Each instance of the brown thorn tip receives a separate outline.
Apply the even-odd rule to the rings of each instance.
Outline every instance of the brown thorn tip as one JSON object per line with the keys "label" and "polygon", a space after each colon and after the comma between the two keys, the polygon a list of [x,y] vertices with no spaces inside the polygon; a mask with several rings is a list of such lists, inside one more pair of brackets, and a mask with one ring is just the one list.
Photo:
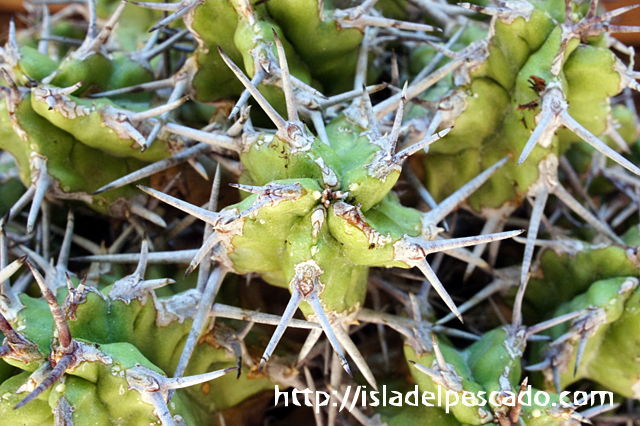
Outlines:
{"label": "brown thorn tip", "polygon": [[191,264],[185,271],[185,272],[183,277],[185,278],[190,275],[193,271],[194,268],[191,267]]}

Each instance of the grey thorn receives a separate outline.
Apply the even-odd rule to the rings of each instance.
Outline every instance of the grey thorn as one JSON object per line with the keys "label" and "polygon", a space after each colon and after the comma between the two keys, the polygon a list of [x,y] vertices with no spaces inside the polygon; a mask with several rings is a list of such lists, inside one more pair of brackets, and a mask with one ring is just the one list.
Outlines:
{"label": "grey thorn", "polygon": [[135,215],[147,220],[152,223],[165,229],[167,226],[166,222],[162,218],[162,217],[139,204],[132,202],[130,205],[130,212]]}
{"label": "grey thorn", "polygon": [[[404,110],[406,102],[406,94],[408,82],[406,80],[401,93],[402,95],[398,104],[398,108],[396,113],[392,127],[391,132],[388,137],[388,146],[386,147],[391,153],[395,153],[398,138],[400,134],[401,127],[404,114]],[[397,154],[398,157],[402,158],[402,152]],[[364,90],[366,93],[366,86]]]}
{"label": "grey thorn", "polygon": [[438,344],[434,333],[432,331],[431,336],[431,337],[433,348],[437,363],[440,369],[444,372],[448,370],[447,365],[442,352]]}
{"label": "grey thorn", "polygon": [[154,413],[160,420],[162,426],[176,426],[163,395],[159,392],[145,392],[149,401],[154,408]]}
{"label": "grey thorn", "polygon": [[204,383],[218,378],[238,369],[238,367],[234,366],[210,372],[192,376],[165,379],[161,387],[164,390],[169,390],[180,389]]}
{"label": "grey thorn", "polygon": [[48,189],[51,183],[51,179],[47,171],[46,161],[43,161],[38,171],[38,175],[37,180],[32,184],[35,186],[35,190],[27,220],[27,233],[32,233],[33,231],[38,212]]}
{"label": "grey thorn", "polygon": [[251,82],[231,59],[226,55],[222,49],[218,46],[219,52],[223,60],[254,98],[269,117],[279,131],[286,131],[286,122],[257,89],[253,86]]}
{"label": "grey thorn", "polygon": [[540,119],[530,137],[526,143],[518,160],[518,165],[521,165],[541,140],[544,141],[540,144],[545,145],[552,138],[555,131],[561,124],[560,120],[558,117],[558,112],[554,112],[551,108],[550,103],[554,100],[547,95],[547,97],[543,97],[543,102],[540,114]]}
{"label": "grey thorn", "polygon": [[462,323],[463,321],[453,301],[444,288],[431,267],[426,260],[425,256],[431,253],[454,249],[482,243],[490,242],[512,237],[521,234],[523,230],[487,235],[459,238],[448,240],[426,241],[421,238],[415,238],[406,236],[394,245],[395,255],[395,259],[405,262],[410,267],[418,267],[431,283],[434,288],[439,294],[450,309],[453,311]]}
{"label": "grey thorn", "polygon": [[39,42],[51,42],[51,41],[64,44],[71,46],[78,46],[78,47],[82,45],[82,41],[74,38],[57,36],[53,35],[48,35],[50,36],[41,36],[39,40]]}
{"label": "grey thorn", "polygon": [[91,19],[89,25],[89,30],[82,44],[73,54],[82,57],[87,57],[91,54],[99,51],[101,47],[105,44],[113,29],[127,4],[127,0],[122,0],[114,12],[100,32],[97,32],[95,17],[96,12],[94,0],[89,0],[90,10]]}
{"label": "grey thorn", "polygon": [[9,27],[7,44],[7,48],[10,52],[10,56],[19,58],[20,53],[19,52],[19,46],[17,40],[17,35],[15,23],[13,16],[12,16],[9,23]]}
{"label": "grey thorn", "polygon": [[[407,101],[414,98],[436,83],[463,64],[467,58],[479,50],[485,47],[486,41],[481,40],[473,43],[459,53],[458,57],[443,66],[436,71],[426,76],[422,79],[411,83],[407,90]],[[402,95],[398,93],[377,104],[374,108],[377,117],[380,118],[385,116],[394,109]]]}
{"label": "grey thorn", "polygon": [[180,105],[187,100],[187,97],[180,99],[186,90],[189,83],[188,74],[184,74],[178,73],[177,76],[182,76],[182,78],[177,79],[164,111],[160,116],[145,141],[142,151],[146,150],[154,141],[169,117],[169,114],[173,108],[166,110],[166,107],[174,104]]}
{"label": "grey thorn", "polygon": [[[296,87],[318,98],[323,99],[327,99],[327,97],[319,91],[304,82],[296,77],[290,74],[291,84]],[[280,68],[276,66],[271,69],[271,73],[278,78],[282,79],[282,72]],[[272,53],[269,49],[268,53],[271,57]]]}
{"label": "grey thorn", "polygon": [[147,2],[131,1],[130,3],[141,7],[150,9],[155,10],[170,12],[175,12],[182,7],[181,2],[173,3],[165,3]]}
{"label": "grey thorn", "polygon": [[240,150],[235,138],[224,135],[212,133],[172,123],[165,123],[163,129],[171,133],[175,134],[201,142],[205,143],[216,148],[230,150],[238,153]]}
{"label": "grey thorn", "polygon": [[523,368],[527,371],[542,371],[550,367],[552,363],[552,359],[548,358],[539,363],[531,365],[525,367]]}
{"label": "grey thorn", "polygon": [[[199,337],[207,319],[209,318],[209,312],[222,283],[222,282],[228,271],[225,267],[219,266],[211,274],[204,290],[195,316],[184,347],[174,374],[174,378],[178,378],[182,376],[186,370],[187,366]],[[168,398],[169,401],[174,393],[171,391]]]}
{"label": "grey thorn", "polygon": [[98,33],[97,24],[97,13],[96,0],[85,0],[88,5],[89,13],[89,19],[87,32],[86,39],[94,39]]}
{"label": "grey thorn", "polygon": [[[4,283],[8,281],[22,266],[25,262],[28,257],[24,256],[19,258],[0,270],[0,283]],[[2,287],[5,289],[7,287]]]}
{"label": "grey thorn", "polygon": [[523,233],[525,230],[513,230],[494,234],[455,238],[445,240],[425,241],[420,238],[404,237],[410,240],[415,240],[424,251],[425,254],[465,247],[483,243],[487,243],[514,237]]}
{"label": "grey thorn", "polygon": [[451,59],[455,59],[458,55],[458,53],[451,50],[445,46],[442,46],[438,44],[433,42],[427,41],[427,44],[437,51],[446,57],[450,58]]}
{"label": "grey thorn", "polygon": [[[382,324],[376,324],[376,328],[382,356],[385,374],[390,372],[390,365],[389,348],[387,343],[385,326]],[[380,295],[379,291],[377,287],[371,287],[370,291],[372,298],[374,309],[378,312],[382,312],[383,310],[380,299]]]}
{"label": "grey thorn", "polygon": [[425,258],[418,262],[414,265],[418,267],[425,276],[432,286],[440,296],[447,306],[462,323],[464,322],[460,313],[454,302]]}
{"label": "grey thorn", "polygon": [[[500,291],[505,290],[513,286],[515,283],[505,279],[495,278],[489,285],[485,287],[473,296],[466,302],[459,306],[458,309],[461,314],[476,306],[483,301],[492,295]],[[455,318],[455,314],[450,313],[436,322],[435,325],[443,324]]]}
{"label": "grey thorn", "polygon": [[46,260],[51,258],[50,252],[51,228],[51,207],[45,198],[43,201],[41,209],[42,211],[41,221],[39,231],[40,236],[36,235],[36,241],[38,241],[38,237],[40,237],[41,243],[41,253]]}
{"label": "grey thorn", "polygon": [[590,312],[590,309],[581,309],[583,310],[576,311],[559,316],[535,325],[533,326],[527,327],[526,332],[527,336],[531,336],[538,333],[553,327],[564,322],[574,319],[586,313]]}
{"label": "grey thorn", "polygon": [[[312,376],[308,367],[304,366],[303,370],[304,370],[305,379],[307,388],[311,390],[311,401],[314,406],[318,408],[318,403],[316,393],[316,387]],[[320,410],[314,410],[314,415],[316,426],[323,426],[323,418]]]}
{"label": "grey thorn", "polygon": [[403,161],[410,156],[429,146],[433,143],[439,140],[447,135],[454,127],[450,127],[428,136],[422,140],[410,146],[395,154],[396,159],[399,161]]}
{"label": "grey thorn", "polygon": [[[375,29],[368,27],[365,30],[358,52],[354,82],[354,90],[360,90],[360,88],[366,85],[366,79],[368,64],[370,46],[376,31]],[[355,99],[351,105],[355,105],[356,100]]]}
{"label": "grey thorn", "polygon": [[619,403],[615,403],[610,405],[606,404],[598,406],[590,407],[590,408],[579,413],[581,415],[586,418],[592,418],[597,416],[608,411],[614,410],[618,408],[621,404]]}
{"label": "grey thorn", "polygon": [[364,102],[364,107],[365,113],[367,117],[369,126],[369,131],[374,139],[379,139],[382,135],[380,131],[379,124],[372,105],[370,97],[365,85],[362,85],[362,90]]}
{"label": "grey thorn", "polygon": [[369,13],[377,0],[367,0],[359,6],[343,10],[335,9],[331,14],[331,18],[338,23],[341,28],[356,28],[363,31],[368,27],[381,27],[402,29],[428,32],[441,30],[433,26],[424,24],[397,20],[384,17]]}
{"label": "grey thorn", "polygon": [[200,219],[215,226],[218,224],[220,215],[203,208],[195,206],[191,204],[153,189],[138,184],[138,188],[144,192],[174,207]]}
{"label": "grey thorn", "polygon": [[133,275],[138,277],[139,279],[143,279],[146,272],[147,264],[148,266],[149,244],[147,238],[143,238],[141,245],[141,251],[139,260]]}
{"label": "grey thorn", "polygon": [[[363,95],[363,91],[360,88],[352,90],[336,95],[332,96],[325,100],[319,100],[317,101],[320,107],[320,108],[324,109],[333,106],[355,99]],[[380,83],[382,84],[377,84],[366,86],[366,91],[370,94],[378,92],[388,87],[390,85],[387,83]]]}
{"label": "grey thorn", "polygon": [[[244,89],[235,105],[234,106],[228,118],[229,119],[233,118],[242,108],[248,101],[251,96],[249,89]],[[263,81],[267,75],[267,74],[262,67],[256,67],[256,70],[251,80],[251,85],[257,88]]]}
{"label": "grey thorn", "polygon": [[[640,7],[637,3],[636,5],[631,5],[615,9],[604,13],[598,16],[591,17],[593,18],[585,21],[589,24],[594,23],[600,23],[615,17],[619,16],[637,8]],[[594,2],[597,9],[597,2],[592,1],[592,5],[591,3],[589,13],[592,13],[591,7]]]}
{"label": "grey thorn", "polygon": [[491,178],[510,158],[509,156],[503,158],[479,174],[456,191],[440,203],[432,210],[424,214],[423,223],[430,223],[437,224],[443,220],[454,210],[472,194]]}
{"label": "grey thorn", "polygon": [[245,125],[249,121],[250,117],[251,106],[250,105],[242,110],[242,114],[236,122],[231,125],[227,131],[227,135],[231,137],[235,137],[239,136],[242,132]]}
{"label": "grey thorn", "polygon": [[[113,96],[130,93],[136,93],[144,91],[152,91],[164,89],[169,88],[174,86],[173,76],[169,78],[140,84],[121,88],[108,91],[91,94],[86,97],[90,98],[111,97]],[[162,4],[161,2],[156,4]]]}
{"label": "grey thorn", "polygon": [[437,333],[454,337],[461,338],[472,341],[479,341],[482,337],[478,335],[460,330],[459,329],[451,328],[440,326],[434,326],[433,331]]}
{"label": "grey thorn", "polygon": [[[214,212],[218,210],[218,200],[220,191],[221,179],[221,174],[220,163],[217,164],[207,209]],[[199,270],[196,288],[200,291],[202,291],[206,284],[207,278],[210,272],[211,264],[210,258],[206,258],[201,265]],[[213,227],[206,223],[203,238],[203,245],[207,245],[205,244],[214,233]],[[211,254],[211,249],[207,252]],[[214,248],[212,244],[210,248]]]}
{"label": "grey thorn", "polygon": [[[487,217],[480,234],[487,234],[497,232],[502,232],[508,216],[515,210],[515,206],[510,203],[507,203],[498,209],[491,209],[487,211],[494,210]],[[482,244],[474,247],[472,254],[480,259],[488,245]],[[475,268],[476,265],[468,264],[463,277],[463,283],[468,281]],[[482,215],[486,217],[487,213]],[[490,252],[490,261],[491,259],[491,250]],[[489,261],[491,265],[493,262]],[[515,239],[519,237],[514,237]]]}
{"label": "grey thorn", "polygon": [[[185,15],[199,5],[204,3],[204,0],[185,0],[180,3],[176,4],[178,6],[174,13],[163,19],[151,28],[148,32],[152,32],[173,22]],[[131,2],[141,6],[144,4],[137,2]],[[144,7],[149,7],[148,4],[150,3],[146,3]]]}
{"label": "grey thorn", "polygon": [[[4,219],[0,219],[0,271],[4,269],[8,266],[8,249],[5,228]],[[0,277],[0,294],[4,294],[10,286],[9,280],[2,280]]]}
{"label": "grey thorn", "polygon": [[55,269],[52,264],[51,264],[44,258],[38,253],[23,245],[19,245],[17,250],[14,251],[19,254],[25,254],[41,268],[48,273],[55,274]]}
{"label": "grey thorn", "polygon": [[300,121],[297,112],[290,73],[283,45],[274,28],[272,30],[278,54],[279,58],[279,64],[281,72],[282,85],[286,103],[288,121],[293,122]]}
{"label": "grey thorn", "polygon": [[340,344],[330,323],[325,313],[315,288],[310,294],[306,296],[305,300],[309,303],[325,333],[329,342],[330,343],[339,359],[342,366],[349,376],[353,377],[347,361],[341,349]]}
{"label": "grey thorn", "polygon": [[42,27],[41,38],[38,44],[37,48],[39,53],[43,54],[48,56],[49,47],[49,43],[47,39],[51,34],[51,18],[49,8],[47,4],[42,4],[42,11],[43,12],[42,19]]}
{"label": "grey thorn", "polygon": [[[521,286],[526,287],[525,281],[526,283],[533,256],[534,248],[540,224],[549,193],[549,188],[543,184],[537,188],[535,195],[535,199],[529,223],[522,267],[520,280]],[[516,305],[518,305],[518,296],[516,299]],[[514,316],[516,310],[514,305]]]}
{"label": "grey thorn", "polygon": [[421,364],[420,364],[415,361],[409,361],[411,364],[421,372],[428,375],[430,377],[434,380],[441,380],[441,378],[440,374],[439,374],[433,370]]}
{"label": "grey thorn", "polygon": [[625,158],[607,145],[589,131],[569,115],[568,111],[564,110],[561,115],[562,120],[562,124],[572,131],[586,142],[609,158],[627,169],[637,175],[640,175],[640,168]]}
{"label": "grey thorn", "polygon": [[583,357],[589,337],[588,337],[587,333],[586,333],[581,336],[578,346],[575,363],[574,370],[574,377],[576,377],[582,357]]}
{"label": "grey thorn", "polygon": [[[444,114],[442,109],[438,108],[431,120],[428,127],[426,131],[426,135],[433,135],[441,124]],[[424,153],[428,153],[429,149],[429,145],[424,146]]]}
{"label": "grey thorn", "polygon": [[321,327],[320,328],[311,330],[300,351],[298,356],[297,363],[301,363],[307,357],[311,351],[315,346],[322,335],[323,331]]}
{"label": "grey thorn", "polygon": [[[203,243],[203,244],[191,261],[188,267],[185,272],[185,277],[189,275],[194,270],[198,267],[203,260],[208,256],[210,256],[213,249],[216,244],[221,241],[221,237],[217,232],[213,232]],[[198,281],[200,283],[200,275]],[[201,269],[202,272],[206,269]],[[208,274],[204,275],[208,277]]]}
{"label": "grey thorn", "polygon": [[[430,74],[435,68],[444,58],[444,54],[438,52],[433,58],[428,65],[417,74],[412,83],[423,79]],[[467,28],[468,24],[465,22],[451,37],[443,47],[449,49],[453,47],[457,42]]]}
{"label": "grey thorn", "polygon": [[624,244],[623,240],[605,223],[601,221],[590,212],[580,203],[567,192],[561,185],[557,185],[554,189],[553,193],[568,207],[601,233],[606,235],[618,244]]}
{"label": "grey thorn", "polygon": [[564,172],[568,181],[571,186],[585,201],[589,208],[593,212],[597,212],[598,210],[597,206],[593,202],[591,198],[583,186],[581,182],[579,177],[571,164],[565,155],[559,156],[559,165],[560,169]]}
{"label": "grey thorn", "polygon": [[[167,193],[173,189],[182,176],[182,172],[180,171],[173,176],[167,182],[161,189],[162,193]],[[156,209],[160,204],[160,200],[152,198],[146,203],[146,208],[152,211]]]}
{"label": "grey thorn", "polygon": [[[342,380],[342,371],[340,367],[341,360],[335,352],[330,356],[329,355],[330,346],[326,344],[327,350],[325,354],[325,377],[327,374],[326,370],[329,365],[330,371],[330,385],[336,389],[340,389],[340,385]],[[336,421],[338,412],[338,408],[337,405],[329,404],[328,422],[326,426],[335,426]]]}
{"label": "grey thorn", "polygon": [[160,115],[170,112],[177,108],[186,102],[189,98],[187,95],[174,101],[171,101],[164,105],[159,106],[139,113],[134,113],[129,115],[129,120],[136,122],[142,121]]}
{"label": "grey thorn", "polygon": [[75,221],[73,211],[69,210],[67,218],[67,224],[66,226],[62,244],[59,253],[56,265],[58,268],[62,268],[66,269],[68,264],[74,228]]}
{"label": "grey thorn", "polygon": [[31,185],[26,191],[14,204],[10,209],[5,218],[7,222],[12,218],[22,211],[31,200],[35,193],[35,186]]}
{"label": "grey thorn", "polygon": [[[197,253],[198,249],[191,249],[189,250],[181,250],[165,252],[157,252],[149,253],[148,260],[148,264],[162,264],[189,263]],[[140,253],[125,253],[121,254],[102,254],[76,257],[69,259],[78,262],[131,263],[138,263],[141,257]]]}
{"label": "grey thorn", "polygon": [[[465,248],[458,248],[446,252],[446,255],[455,258],[475,267],[479,268],[490,273],[492,269],[490,265],[483,259],[481,257],[477,256],[471,251]],[[445,239],[438,235],[438,240],[445,240]]]}
{"label": "grey thorn", "polygon": [[95,195],[109,190],[118,188],[141,179],[142,179],[186,161],[189,159],[205,153],[211,151],[211,145],[204,143],[199,143],[189,148],[168,158],[149,165],[116,180],[104,186],[93,193]]}
{"label": "grey thorn", "polygon": [[336,321],[332,328],[338,341],[344,348],[356,365],[359,368],[365,379],[377,392],[378,389],[377,384],[374,376],[361,353],[353,342],[346,330],[342,326],[341,321]]}
{"label": "grey thorn", "polygon": [[553,373],[553,378],[555,389],[558,394],[561,392],[561,377],[560,373],[559,368],[558,366],[554,366],[552,367]]}
{"label": "grey thorn", "polygon": [[318,135],[319,139],[326,145],[330,146],[330,142],[327,135],[324,120],[321,112],[317,111],[308,111],[306,115],[309,115]]}
{"label": "grey thorn", "polygon": [[622,224],[626,220],[634,213],[638,210],[638,203],[633,203],[628,206],[619,213],[611,222],[611,226],[614,228]]}
{"label": "grey thorn", "polygon": [[432,209],[436,208],[437,204],[429,192],[425,187],[420,180],[415,174],[410,164],[405,166],[404,175],[411,186],[415,189],[422,200]]}
{"label": "grey thorn", "polygon": [[145,44],[141,50],[142,53],[147,52],[148,52],[153,49],[156,44],[157,44],[160,37],[160,32],[155,32],[151,34],[151,35],[147,40]]}
{"label": "grey thorn", "polygon": [[53,410],[54,418],[54,426],[73,426],[73,415],[74,409],[69,403],[66,397],[63,394],[58,400],[56,406]]}
{"label": "grey thorn", "polygon": [[295,285],[292,294],[279,323],[262,355],[260,362],[258,371],[261,372],[270,358],[278,343],[282,337],[290,321],[297,310],[304,297],[301,291]]}
{"label": "grey thorn", "polygon": [[[209,313],[209,316],[240,320],[243,321],[249,321],[261,324],[272,325],[277,326],[281,320],[281,316],[247,310],[219,303],[214,303]],[[292,319],[289,324],[289,327],[305,329],[322,332],[322,328],[319,324],[304,320]]]}
{"label": "grey thorn", "polygon": [[190,32],[186,29],[182,29],[171,36],[161,43],[154,47],[150,47],[154,45],[149,43],[160,33],[154,32],[148,43],[143,50],[139,53],[139,57],[146,61],[150,60],[154,57],[170,48],[173,45],[182,38]]}

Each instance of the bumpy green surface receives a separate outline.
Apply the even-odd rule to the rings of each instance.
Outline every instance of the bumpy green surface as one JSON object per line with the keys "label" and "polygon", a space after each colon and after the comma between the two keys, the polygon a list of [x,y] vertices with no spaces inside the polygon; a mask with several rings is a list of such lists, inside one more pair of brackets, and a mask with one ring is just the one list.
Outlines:
{"label": "bumpy green surface", "polygon": [[[420,210],[403,206],[392,188],[398,183],[405,158],[396,154],[396,141],[376,132],[371,112],[356,102],[326,119],[327,145],[294,116],[276,133],[248,125],[236,140],[240,189],[252,194],[215,214],[192,206],[190,212],[213,225],[218,244],[214,256],[219,268],[241,274],[255,273],[269,283],[303,295],[302,312],[317,322],[320,315],[310,296],[318,296],[322,313],[337,327],[352,321],[365,303],[370,267],[411,268],[426,257],[436,236]],[[433,145],[423,159],[428,190],[440,201],[507,155],[512,158],[467,200],[473,210],[521,204],[538,178],[541,160],[566,153],[579,171],[585,171],[592,153],[571,130],[558,129],[548,147],[536,146],[522,166],[516,163],[535,126],[544,87],[532,87],[533,80],[560,87],[569,105],[568,113],[596,136],[604,133],[609,115],[625,125],[619,131],[627,142],[635,138],[632,113],[620,104],[612,111],[611,98],[621,91],[621,77],[604,37],[563,39],[564,1],[532,1],[534,9],[528,18],[494,18],[489,37],[481,25],[469,27],[454,50],[485,42],[475,66],[437,84],[422,96],[432,102],[446,93],[462,100],[462,108],[440,126],[454,129]],[[96,195],[92,192],[121,177],[181,150],[186,140],[161,132],[147,150],[141,151],[138,139],[117,132],[110,119],[125,124],[130,116],[158,105],[153,93],[133,93],[92,100],[87,95],[152,82],[160,60],[140,61],[135,56],[162,13],[128,4],[111,39],[118,51],[111,54],[102,48],[81,54],[65,48],[53,59],[24,44],[5,84],[5,101],[0,106],[0,148],[12,153],[25,186],[37,183],[36,165],[43,162],[54,181],[50,196],[84,201],[97,211],[121,218],[129,216],[129,202],[140,193],[129,185]],[[58,341],[46,302],[22,294],[24,307],[10,323],[37,346],[41,358],[25,364],[9,357],[0,362],[0,419],[12,424],[51,425],[54,409],[64,400],[74,407],[73,425],[157,424],[153,408],[128,386],[125,373],[140,364],[169,377],[175,372],[193,320],[159,322],[163,314],[155,297],[128,303],[110,297],[108,289],[88,292],[73,315],[67,316],[73,339],[99,351],[108,362],[87,360],[27,406],[13,410],[27,392],[15,393],[55,352]],[[252,5],[240,0],[208,0],[196,5],[170,28],[187,28],[196,46],[194,53],[165,55],[169,69],[179,64],[187,82],[183,88],[175,77],[167,90],[209,105],[196,107],[209,114],[212,103],[239,97],[244,88],[218,52],[218,46],[252,79],[264,63],[279,67],[275,38],[281,39],[292,76],[328,96],[352,89],[362,30],[341,27],[330,3],[320,12],[318,0],[271,0]],[[638,261],[627,246],[585,246],[570,254],[545,253],[525,295],[525,324],[582,309],[603,313],[574,376],[580,333],[578,320],[557,326],[547,333],[555,340],[567,332],[575,333],[564,344],[560,384],[562,389],[585,378],[627,397],[638,398],[640,344],[637,340],[640,294],[637,287]],[[525,327],[505,326],[484,333],[463,350],[440,334],[436,338],[449,370],[440,381],[408,365],[420,392],[437,392],[440,384],[462,398],[464,390],[488,399],[491,392],[520,389],[523,366],[550,357],[546,342],[534,345],[532,361],[525,359]],[[274,386],[270,380],[244,372],[238,381],[230,374],[206,385],[178,391],[169,408],[190,426],[210,424],[214,412],[238,406],[242,401]],[[490,402],[481,409],[464,405],[425,407],[380,411],[388,425],[429,424],[474,425],[506,421],[510,405]],[[235,365],[209,331],[200,338],[185,374],[194,375]],[[573,408],[557,407],[559,395],[552,392],[550,404],[524,406],[519,425],[568,425]],[[441,373],[433,346],[404,345],[405,359]],[[287,111],[283,92],[272,73],[258,89],[281,116]],[[418,73],[435,55],[433,47],[420,47],[411,56],[409,67]],[[379,6],[386,16],[414,18],[405,2],[387,2]],[[166,121],[166,117],[132,124],[142,137]],[[552,391],[553,374],[545,370],[534,385]],[[98,4],[98,14],[106,19],[119,2],[109,1]],[[76,38],[82,35],[58,23],[52,32]],[[42,94],[76,85],[77,90],[50,98]],[[575,8],[575,23],[587,13],[585,5]],[[558,73],[553,73],[553,61],[565,49]],[[423,111],[416,105],[407,117],[421,118]],[[189,113],[187,119],[205,125]],[[389,117],[377,117],[386,126]]]}
{"label": "bumpy green surface", "polygon": [[[62,198],[78,199],[86,202],[95,210],[105,213],[111,213],[116,216],[122,216],[124,212],[118,202],[136,195],[132,187],[125,187],[101,195],[91,195],[100,187],[141,167],[144,163],[132,158],[120,158],[108,155],[100,150],[87,146],[62,129],[53,125],[33,110],[28,94],[11,106],[15,108],[14,123],[11,119],[5,102],[0,105],[0,131],[2,135],[0,145],[14,156],[19,169],[22,182],[27,186],[32,183],[31,163],[35,154],[46,161],[48,173],[55,179]],[[26,140],[21,139],[14,126],[19,127],[24,133]],[[14,103],[8,97],[6,103]]]}
{"label": "bumpy green surface", "polygon": [[[405,263],[394,258],[394,244],[407,235],[415,237],[421,234],[420,212],[400,206],[397,198],[391,195],[385,196],[399,177],[399,171],[393,171],[383,180],[371,176],[366,167],[376,154],[384,151],[362,134],[367,129],[357,129],[353,135],[347,135],[345,144],[335,139],[336,148],[327,146],[315,137],[308,151],[293,154],[291,147],[277,137],[260,137],[240,158],[247,170],[241,181],[253,185],[293,186],[299,193],[294,200],[278,202],[276,206],[266,206],[245,218],[240,219],[242,232],[234,237],[228,250],[235,269],[239,272],[259,272],[271,283],[287,288],[295,275],[295,266],[311,260],[324,271],[321,280],[326,287],[320,298],[328,311],[345,312],[364,302],[368,266],[389,266],[408,267]],[[337,178],[335,188],[349,193],[349,203],[333,200],[327,209],[321,203],[325,185],[319,161],[329,167]],[[251,195],[239,204],[225,208],[229,212],[242,213],[258,203],[260,195]],[[318,211],[323,217],[314,237],[313,211]],[[383,238],[377,242],[368,239],[369,233]],[[344,155],[337,156],[336,150],[342,150]]]}
{"label": "bumpy green surface", "polygon": [[[638,303],[640,295],[637,289],[638,280],[621,277],[598,281],[591,284],[588,291],[574,298],[556,310],[554,315],[560,315],[582,309],[588,308],[601,310],[602,318],[598,320],[595,330],[590,331],[582,359],[574,376],[574,371],[580,333],[560,346],[562,353],[557,357],[561,375],[561,383],[562,389],[581,379],[588,378],[626,397],[638,398],[638,378],[640,371],[635,360],[640,354],[640,343],[634,334],[638,327],[639,310]],[[552,329],[549,334],[554,340],[570,330],[569,324],[563,324]],[[546,388],[550,387],[553,380],[550,370],[545,370]],[[540,357],[546,357],[544,351]]]}
{"label": "bumpy green surface", "polygon": [[554,19],[564,21],[564,2],[560,1],[532,2],[536,7],[528,20],[522,17],[511,20],[496,20],[494,35],[488,40],[488,57],[468,73],[469,81],[461,86],[448,88],[465,95],[466,109],[455,118],[453,131],[440,141],[434,143],[424,161],[425,169],[439,172],[426,174],[428,188],[437,200],[445,197],[502,157],[510,154],[514,157],[480,189],[470,197],[469,204],[478,211],[483,207],[497,208],[508,202],[519,204],[532,184],[539,178],[538,163],[550,153],[558,155],[566,151],[570,145],[582,139],[567,130],[559,130],[548,149],[538,145],[523,164],[517,165],[518,158],[535,127],[534,117],[540,112],[539,105],[524,106],[539,100],[539,93],[532,89],[530,81],[532,76],[542,79],[548,85],[552,82],[559,82],[569,104],[569,114],[594,134],[599,135],[603,132],[610,109],[610,98],[620,93],[620,75],[613,68],[615,55],[597,40],[589,39],[594,44],[580,44],[578,38],[572,38],[567,42],[563,65],[558,76],[552,74],[552,61],[560,51],[562,43],[561,28],[554,23]]}
{"label": "bumpy green surface", "polygon": [[[85,361],[72,371],[68,371],[65,379],[24,407],[14,410],[14,406],[27,395],[15,392],[26,381],[30,372],[36,371],[49,356],[51,345],[55,344],[53,319],[44,300],[21,296],[24,307],[12,323],[27,339],[36,344],[42,360],[25,364],[8,357],[7,362],[26,371],[3,382],[0,389],[5,396],[0,403],[2,418],[28,425],[52,424],[52,411],[63,395],[74,408],[73,417],[74,424],[98,424],[103,425],[152,423],[158,421],[152,406],[140,400],[140,394],[128,388],[126,377],[128,369],[141,365],[168,376],[173,374],[192,321],[188,318],[180,322],[176,316],[162,321],[164,310],[157,310],[151,297],[144,301],[136,299],[129,303],[109,297],[110,286],[104,292],[90,291],[85,294],[72,317],[67,317],[72,335],[76,341],[95,347],[110,363]],[[234,374],[187,390],[179,390],[169,406],[173,414],[180,414],[188,425],[208,424],[212,412],[230,407],[257,393],[274,386],[267,378],[249,378],[246,370],[237,380]],[[225,349],[203,340],[196,348],[194,357],[197,361],[190,364],[186,374],[194,375],[233,366],[235,362]],[[170,299],[160,299],[161,306],[172,303]],[[61,292],[59,299],[63,303],[66,292]]]}
{"label": "bumpy green surface", "polygon": [[[255,7],[256,23],[251,25],[243,13],[243,1],[230,1],[214,0],[195,7],[189,26],[200,43],[196,54],[198,69],[193,82],[197,100],[209,101],[240,94],[242,87],[219,56],[215,46],[219,46],[237,63],[244,63],[247,74],[252,78],[256,67],[249,51],[265,41],[273,42],[272,28],[276,30],[284,41],[287,56],[293,75],[308,83],[313,78],[320,84],[324,95],[330,95],[351,89],[359,45],[363,35],[358,29],[340,29],[334,20],[327,18],[321,21],[318,12],[318,2],[314,0],[294,1],[284,0],[270,1]],[[267,98],[276,105],[282,102],[282,93],[263,86]],[[220,25],[210,25],[210,16],[216,16]],[[215,81],[211,79],[211,74],[216,76]]]}

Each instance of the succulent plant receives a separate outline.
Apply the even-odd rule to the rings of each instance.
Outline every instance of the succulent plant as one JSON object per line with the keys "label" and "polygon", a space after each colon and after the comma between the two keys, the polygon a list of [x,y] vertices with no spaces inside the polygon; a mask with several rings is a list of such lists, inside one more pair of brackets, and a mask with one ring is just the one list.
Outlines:
{"label": "succulent plant", "polygon": [[[0,146],[14,161],[2,159],[2,182],[18,177],[27,190],[10,204],[0,226],[0,417],[13,424],[38,425],[123,424],[206,425],[252,406],[267,392],[291,386],[311,399],[315,424],[333,426],[343,414],[365,425],[447,424],[576,425],[618,405],[579,410],[575,383],[593,383],[627,398],[639,399],[637,323],[640,234],[632,215],[638,208],[640,123],[629,91],[638,89],[632,51],[609,35],[639,30],[610,22],[636,6],[600,13],[597,2],[517,0],[475,4],[420,0],[401,2],[367,0],[357,5],[313,0],[139,2],[91,0],[50,13],[50,0],[28,5],[35,27],[18,32],[12,20],[1,60]],[[358,401],[361,389],[379,390],[379,382],[401,395],[439,395],[433,405],[395,407]],[[522,403],[531,383],[547,392],[545,402]],[[478,307],[499,296],[498,314],[478,316]],[[348,415],[335,403],[319,404],[318,388],[350,407]],[[304,342],[284,333],[289,327],[309,330]],[[317,357],[323,355],[328,383],[318,381]],[[101,240],[97,223],[108,224],[110,247]],[[90,262],[89,268],[70,268],[70,262]],[[389,327],[403,339],[385,339]],[[275,331],[253,326],[254,322],[275,326]],[[80,13],[87,24],[67,19]],[[542,227],[552,239],[537,239]],[[81,248],[92,255],[71,258]],[[613,53],[630,56],[628,66]],[[31,202],[26,220],[19,214]],[[299,308],[306,320],[293,318]],[[247,286],[235,281],[247,275]]]}

